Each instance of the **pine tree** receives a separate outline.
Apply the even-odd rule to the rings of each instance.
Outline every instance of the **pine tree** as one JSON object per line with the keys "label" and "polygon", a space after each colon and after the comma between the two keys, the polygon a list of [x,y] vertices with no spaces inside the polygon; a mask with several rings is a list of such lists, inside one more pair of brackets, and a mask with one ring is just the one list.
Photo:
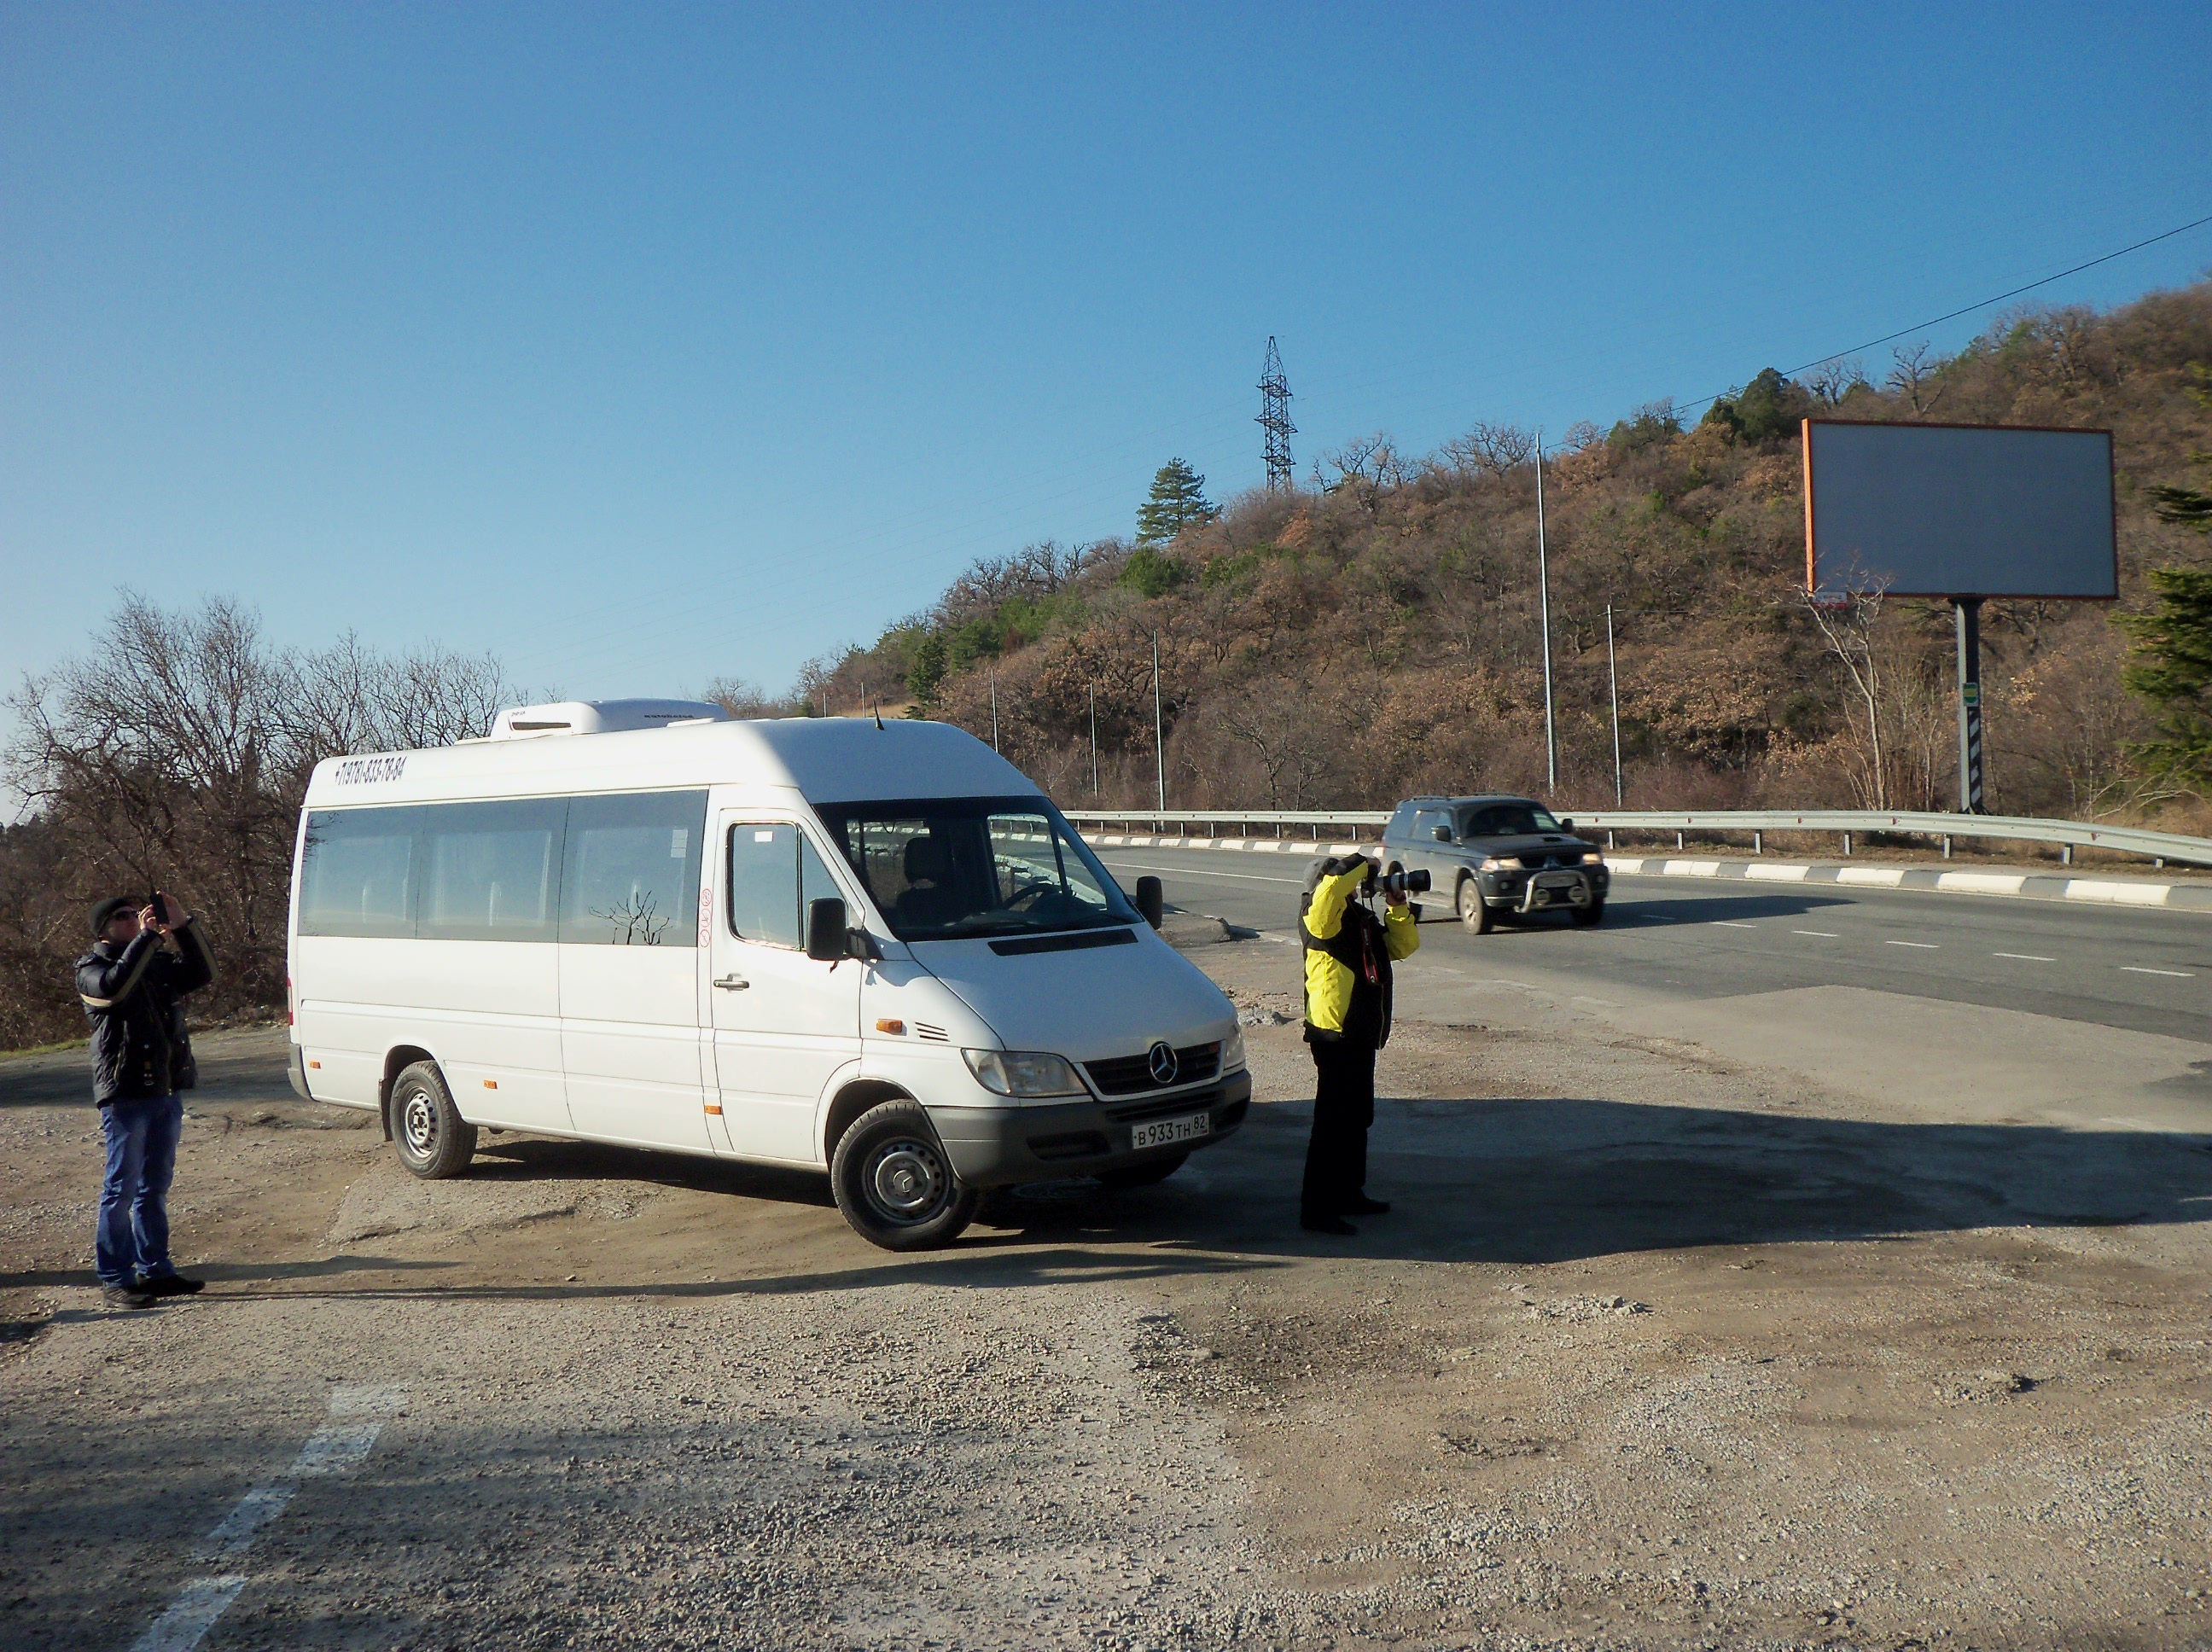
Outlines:
{"label": "pine tree", "polygon": [[1187,526],[1203,525],[1218,515],[1218,508],[1203,495],[1204,480],[1181,458],[1173,458],[1156,473],[1147,501],[1139,512],[1137,540],[1140,545],[1158,545],[1172,540]]}
{"label": "pine tree", "polygon": [[[2212,571],[2171,568],[2148,571],[2148,580],[2160,598],[2160,607],[2147,614],[2121,616],[2120,623],[2137,638],[2131,661],[2123,669],[2124,683],[2157,708],[2160,739],[2132,748],[2135,756],[2152,774],[2199,790],[2212,789]],[[2212,495],[2169,485],[2154,489],[2162,519],[2212,535]]]}

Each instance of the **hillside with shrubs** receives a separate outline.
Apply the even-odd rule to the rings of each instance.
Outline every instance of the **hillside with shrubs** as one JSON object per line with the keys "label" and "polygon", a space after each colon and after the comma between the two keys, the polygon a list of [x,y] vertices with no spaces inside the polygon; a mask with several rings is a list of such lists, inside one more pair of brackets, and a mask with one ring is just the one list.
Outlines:
{"label": "hillside with shrubs", "polygon": [[[951,720],[989,738],[994,714],[1000,747],[1067,807],[1091,797],[1091,710],[1095,693],[1103,803],[1148,808],[1154,794],[1152,641],[1158,638],[1169,802],[1172,807],[1376,808],[1412,791],[1545,790],[1534,439],[1514,427],[1481,423],[1431,454],[1411,456],[1381,434],[1323,457],[1297,490],[1247,493],[1166,539],[1032,548],[971,567],[927,612],[808,668],[792,703],[843,715],[871,704]],[[1664,404],[1576,431],[1544,466],[1562,805],[1611,805],[1613,789],[1606,610],[1613,618],[1627,806],[1951,808],[1957,794],[1952,616],[1945,604],[1893,599],[1824,628],[1805,602],[1801,417],[2106,427],[2116,431],[2122,614],[2148,604],[2148,571],[2212,564],[2203,535],[2161,514],[2156,489],[2203,488],[2212,434],[2212,282],[2099,314],[2073,308],[2013,315],[1949,359],[1908,349],[1876,381],[1856,366],[1792,382],[1767,369],[1689,425]],[[2154,711],[2122,683],[2131,639],[2108,604],[1990,603],[1983,617],[1989,806],[2001,813],[2202,819],[2191,787],[2130,758],[2154,735]]]}

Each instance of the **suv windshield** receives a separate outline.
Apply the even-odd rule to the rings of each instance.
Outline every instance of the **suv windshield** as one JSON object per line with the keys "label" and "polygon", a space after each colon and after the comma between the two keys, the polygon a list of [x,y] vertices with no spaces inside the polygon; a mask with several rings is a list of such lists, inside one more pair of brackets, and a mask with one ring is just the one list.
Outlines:
{"label": "suv windshield", "polygon": [[1563,829],[1551,812],[1531,802],[1514,801],[1481,805],[1468,810],[1462,835],[1468,837],[1512,836],[1558,832]]}
{"label": "suv windshield", "polygon": [[817,811],[896,938],[908,942],[1008,935],[1136,923],[1139,918],[1113,879],[1048,802],[1032,799],[933,799],[821,805]]}

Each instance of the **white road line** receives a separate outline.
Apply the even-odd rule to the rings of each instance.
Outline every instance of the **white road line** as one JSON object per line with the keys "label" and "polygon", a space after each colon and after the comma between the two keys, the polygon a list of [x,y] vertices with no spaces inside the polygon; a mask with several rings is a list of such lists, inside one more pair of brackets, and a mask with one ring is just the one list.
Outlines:
{"label": "white road line", "polygon": [[[357,1419],[324,1424],[303,1445],[286,1476],[251,1488],[200,1545],[196,1558],[206,1561],[234,1558],[250,1548],[262,1528],[289,1506],[302,1480],[340,1473],[358,1466],[373,1448],[386,1419],[404,1406],[406,1390],[399,1385],[343,1385],[331,1390],[330,1406],[332,1417]],[[189,1579],[165,1612],[135,1643],[131,1652],[191,1652],[249,1581],[248,1574],[226,1573]]]}
{"label": "white road line", "polygon": [[2195,978],[2195,972],[2182,971],[2133,966],[2118,966],[2125,972],[2172,978]]}
{"label": "white road line", "polygon": [[1832,938],[1839,938],[1838,932],[1819,932],[1798,929],[1793,929],[1790,932],[1796,935]]}
{"label": "white road line", "polygon": [[1255,874],[1240,874],[1188,866],[1164,866],[1146,863],[1116,863],[1131,869],[1174,873],[1178,875],[1231,879],[1240,881],[1264,881],[1291,884],[1303,884],[1302,878],[1274,877]]}
{"label": "white road line", "polygon": [[1893,946],[1914,948],[1919,950],[1940,950],[1940,944],[1930,944],[1891,939],[1883,943]]}
{"label": "white road line", "polygon": [[2055,958],[2040,955],[2025,955],[1998,951],[1990,955],[1994,957],[2020,961],[2043,962],[2046,963],[2056,962]]}
{"label": "white road line", "polygon": [[1661,914],[1646,913],[1636,914],[1645,920],[1672,923],[1680,921],[1677,918]]}
{"label": "white road line", "polygon": [[1758,926],[1752,923],[1732,920],[1712,920],[1717,926],[1736,927],[1748,929],[1756,929]]}
{"label": "white road line", "polygon": [[193,1579],[184,1585],[173,1602],[134,1645],[133,1652],[191,1652],[249,1580],[243,1574]]}

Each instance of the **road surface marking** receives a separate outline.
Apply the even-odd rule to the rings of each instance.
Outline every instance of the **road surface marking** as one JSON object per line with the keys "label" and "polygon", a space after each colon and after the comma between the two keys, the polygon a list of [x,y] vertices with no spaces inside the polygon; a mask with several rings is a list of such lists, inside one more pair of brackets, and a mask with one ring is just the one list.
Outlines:
{"label": "road surface marking", "polygon": [[1817,932],[1800,929],[1790,931],[1792,934],[1832,938],[1839,938],[1838,932]]}
{"label": "road surface marking", "polygon": [[2195,972],[2182,971],[2135,966],[2118,966],[2121,969],[2126,972],[2172,978],[2195,978]]}
{"label": "road surface marking", "polygon": [[[289,1507],[302,1480],[340,1473],[358,1466],[373,1448],[386,1419],[404,1406],[406,1389],[398,1385],[343,1385],[331,1389],[329,1402],[332,1418],[351,1419],[325,1424],[302,1446],[287,1475],[251,1488],[201,1544],[198,1556],[204,1560],[234,1558],[250,1547],[263,1527]],[[250,1579],[247,1574],[230,1572],[187,1580],[165,1613],[135,1643],[131,1652],[192,1652]]]}
{"label": "road surface marking", "polygon": [[1725,926],[1753,929],[1758,926],[1754,924],[1733,920],[1713,920],[1717,926]]}
{"label": "road surface marking", "polygon": [[1907,947],[1920,950],[1940,950],[1940,944],[1891,939],[1883,943],[1893,946]]}
{"label": "road surface marking", "polygon": [[183,1586],[174,1601],[135,1644],[133,1652],[191,1652],[249,1580],[242,1574],[192,1579]]}
{"label": "road surface marking", "polygon": [[2056,962],[2055,958],[2040,955],[2025,955],[1998,951],[1990,955],[1998,957],[2022,961],[2044,962]]}
{"label": "road surface marking", "polygon": [[1163,866],[1144,863],[1119,863],[1124,866],[1137,870],[1170,872],[1182,876],[1193,876],[1245,881],[1264,881],[1291,884],[1303,884],[1304,879],[1255,874],[1242,874],[1215,871],[1211,869],[1180,866]]}
{"label": "road surface marking", "polygon": [[1639,914],[1636,915],[1647,920],[1673,923],[1680,920],[1676,918],[1656,914]]}

